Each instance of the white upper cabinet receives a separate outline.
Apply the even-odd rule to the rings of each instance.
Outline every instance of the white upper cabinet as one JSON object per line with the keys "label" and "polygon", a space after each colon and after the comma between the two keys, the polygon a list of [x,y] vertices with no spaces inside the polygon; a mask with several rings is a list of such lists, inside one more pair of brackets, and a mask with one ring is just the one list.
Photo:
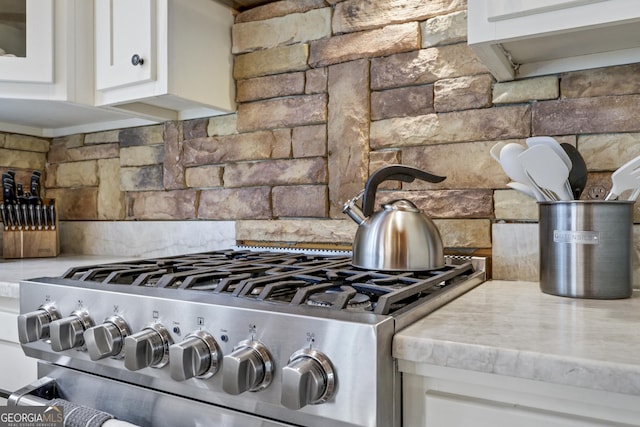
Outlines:
{"label": "white upper cabinet", "polygon": [[152,0],[107,0],[96,2],[96,51],[100,54],[96,55],[96,90],[101,91],[116,88],[123,86],[148,82],[156,79],[156,51],[155,47],[156,35],[156,2]]}
{"label": "white upper cabinet", "polygon": [[96,105],[103,106],[153,120],[175,120],[209,116],[235,111],[235,95],[232,74],[231,31],[233,16],[231,9],[210,0],[95,0]]}
{"label": "white upper cabinet", "polygon": [[53,65],[54,48],[53,19],[54,15],[53,0],[0,0],[0,81],[7,82],[53,83],[54,70]]}
{"label": "white upper cabinet", "polygon": [[[75,42],[82,25],[76,25],[75,16],[90,18],[92,8],[73,0],[0,0],[0,47],[5,53],[0,59],[0,98],[34,99],[39,100],[54,100],[93,103],[93,95],[89,89],[92,82],[91,69],[87,69],[82,63],[76,65],[74,61],[77,55],[84,55],[91,46],[91,41],[83,35]],[[86,93],[81,92],[86,89]]]}
{"label": "white upper cabinet", "polygon": [[0,0],[0,47],[6,54],[0,56],[0,131],[10,132],[49,137],[91,131],[146,124],[148,121],[118,112],[94,108],[93,19],[93,2],[85,0]]}
{"label": "white upper cabinet", "polygon": [[144,125],[163,121],[212,116],[235,111],[235,86],[232,75],[231,30],[234,17],[230,8],[209,0],[0,0],[0,47],[6,54],[0,55],[0,131],[51,137]]}
{"label": "white upper cabinet", "polygon": [[468,0],[468,43],[499,81],[561,72],[638,62],[640,61],[640,0]]}

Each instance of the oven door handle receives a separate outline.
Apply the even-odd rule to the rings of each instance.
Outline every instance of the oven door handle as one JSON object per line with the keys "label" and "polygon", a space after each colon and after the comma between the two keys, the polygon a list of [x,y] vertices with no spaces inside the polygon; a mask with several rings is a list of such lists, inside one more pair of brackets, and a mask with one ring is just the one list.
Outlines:
{"label": "oven door handle", "polygon": [[46,403],[41,403],[54,398],[57,396],[57,387],[55,379],[45,376],[30,384],[14,392],[8,397],[7,406],[37,406],[46,405]]}
{"label": "oven door handle", "polygon": [[[92,425],[98,425],[97,422],[102,427],[137,427],[127,422],[115,419],[112,415],[89,407],[77,405],[59,398],[57,384],[55,379],[46,376],[16,391],[9,396],[7,402],[7,406],[15,407],[20,406],[46,406],[55,405],[63,408],[65,412],[64,426],[71,425],[78,425],[78,421],[87,421],[86,418],[91,417]],[[84,410],[82,411],[73,411],[81,406]],[[82,415],[71,415],[75,412],[84,414]]]}

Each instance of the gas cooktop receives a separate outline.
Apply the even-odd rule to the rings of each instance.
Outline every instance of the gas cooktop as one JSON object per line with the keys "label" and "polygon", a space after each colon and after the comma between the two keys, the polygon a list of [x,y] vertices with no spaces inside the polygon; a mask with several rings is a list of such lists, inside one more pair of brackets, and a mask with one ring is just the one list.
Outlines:
{"label": "gas cooktop", "polygon": [[[161,393],[266,418],[302,426],[396,427],[400,426],[399,377],[391,353],[393,334],[485,280],[485,258],[445,256],[445,266],[437,270],[414,272],[371,271],[353,267],[349,253],[302,252],[236,248],[202,253],[71,268],[61,276],[25,280],[20,285],[21,314],[18,318],[19,337],[25,354],[43,360],[48,377],[63,367],[62,379],[80,373],[93,377],[88,383],[98,383],[96,376],[121,384],[109,386],[115,396],[126,384],[138,387],[132,394],[143,399],[142,388],[154,396]],[[101,405],[105,399],[99,399],[91,405]],[[77,393],[77,398],[83,400],[86,393]]]}

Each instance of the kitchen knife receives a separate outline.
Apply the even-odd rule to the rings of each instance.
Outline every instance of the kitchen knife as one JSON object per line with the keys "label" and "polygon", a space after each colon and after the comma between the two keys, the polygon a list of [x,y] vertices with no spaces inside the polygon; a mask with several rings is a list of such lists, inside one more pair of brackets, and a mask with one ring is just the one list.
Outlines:
{"label": "kitchen knife", "polygon": [[30,203],[27,205],[28,209],[29,220],[28,223],[29,227],[32,231],[36,229],[36,219],[34,205]]}
{"label": "kitchen knife", "polygon": [[2,180],[3,192],[3,200],[5,204],[9,203],[13,203],[15,200],[15,193],[16,195],[15,187],[15,183],[13,179],[8,174],[3,174]]}
{"label": "kitchen knife", "polygon": [[2,175],[3,187],[3,200],[5,207],[6,214],[9,226],[11,227],[11,230],[15,230],[17,223],[14,206],[15,202],[14,182],[12,177],[8,173]]}
{"label": "kitchen knife", "polygon": [[3,185],[3,202],[6,206],[13,203],[13,195],[12,197],[13,192],[11,184],[10,184],[6,182]]}
{"label": "kitchen knife", "polygon": [[37,197],[40,201],[41,203],[40,193],[41,183],[40,185],[41,176],[41,172],[36,170],[32,172],[30,183],[30,192],[31,196],[33,196]]}
{"label": "kitchen knife", "polygon": [[5,208],[5,204],[3,203],[1,204],[0,205],[0,214],[2,218],[4,230],[7,231],[9,230],[9,225]]}
{"label": "kitchen knife", "polygon": [[49,206],[50,220],[50,226],[51,230],[55,230],[56,224],[55,200],[50,198],[49,202]]}
{"label": "kitchen knife", "polygon": [[43,204],[39,206],[42,218],[43,229],[47,230],[49,229],[48,210],[48,206],[44,204]]}
{"label": "kitchen knife", "polygon": [[[15,173],[12,171],[6,171],[8,172],[2,174],[2,184],[3,188],[7,187],[11,189],[12,194],[15,196],[16,191],[15,186]],[[7,203],[6,199],[5,201],[5,205]]]}
{"label": "kitchen knife", "polygon": [[18,213],[21,214],[21,221],[22,229],[27,230],[30,228],[30,221],[28,207],[28,201],[27,197],[23,194],[17,197],[18,209]]}
{"label": "kitchen knife", "polygon": [[13,207],[15,224],[18,230],[22,230],[22,222],[23,216],[21,208],[22,207],[18,204],[13,204],[12,207]]}
{"label": "kitchen knife", "polygon": [[39,197],[31,195],[30,199],[30,203],[35,213],[35,223],[37,227],[38,231],[43,229],[42,206],[42,201]]}
{"label": "kitchen knife", "polygon": [[10,227],[11,230],[15,230],[17,225],[17,222],[15,217],[15,213],[14,204],[10,203],[11,204],[5,204],[5,210],[7,217],[8,223]]}

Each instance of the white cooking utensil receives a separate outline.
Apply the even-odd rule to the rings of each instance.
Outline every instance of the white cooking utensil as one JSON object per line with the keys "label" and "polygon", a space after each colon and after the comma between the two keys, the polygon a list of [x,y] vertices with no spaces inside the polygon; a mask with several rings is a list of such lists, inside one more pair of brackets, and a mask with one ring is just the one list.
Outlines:
{"label": "white cooking utensil", "polygon": [[616,200],[620,194],[627,190],[636,189],[640,188],[640,155],[624,164],[614,172],[611,177],[613,184],[612,188],[604,200]]}
{"label": "white cooking utensil", "polygon": [[[537,199],[537,196],[535,192],[532,187],[529,186],[519,182],[508,182],[507,186],[517,191],[535,199]],[[544,200],[539,200],[542,201]]]}
{"label": "white cooking utensil", "polygon": [[566,152],[558,142],[554,138],[547,136],[540,136],[538,137],[531,137],[526,139],[526,143],[528,147],[531,147],[539,145],[543,145],[548,147],[552,149],[562,160],[570,171],[572,167],[572,162],[570,158]]}
{"label": "white cooking utensil", "polygon": [[519,144],[513,143],[509,143],[504,146],[500,152],[500,163],[507,176],[513,180],[529,187],[535,195],[536,200],[542,201],[548,200],[535,186],[525,172],[519,159],[518,156],[525,151],[525,147]]}
{"label": "white cooking utensil", "polygon": [[499,164],[500,162],[500,153],[502,149],[507,143],[505,141],[501,141],[497,143],[490,149],[490,154],[494,160],[496,160]]}
{"label": "white cooking utensil", "polygon": [[535,145],[522,152],[518,157],[526,173],[533,183],[537,185],[542,193],[555,200],[565,201],[574,200],[568,180],[570,170],[561,158],[550,147],[543,145]]}

